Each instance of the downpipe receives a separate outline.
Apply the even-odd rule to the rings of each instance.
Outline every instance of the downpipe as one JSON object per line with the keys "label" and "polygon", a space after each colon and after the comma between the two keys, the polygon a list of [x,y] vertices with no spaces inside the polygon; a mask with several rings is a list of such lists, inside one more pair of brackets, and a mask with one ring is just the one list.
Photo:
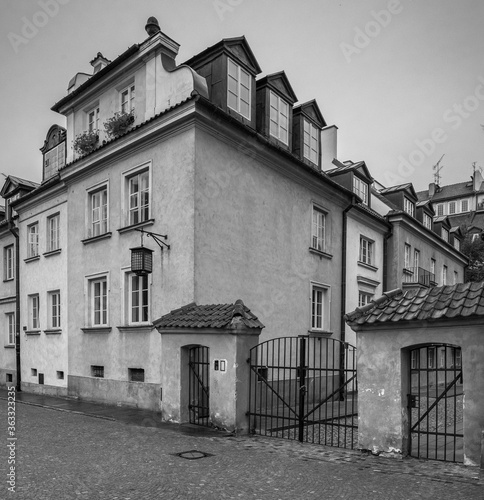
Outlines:
{"label": "downpipe", "polygon": [[15,249],[15,270],[16,292],[16,302],[15,325],[15,341],[16,363],[16,391],[21,393],[21,356],[20,333],[20,255],[19,230],[13,225],[11,217],[8,222],[10,231],[14,236],[16,240]]}

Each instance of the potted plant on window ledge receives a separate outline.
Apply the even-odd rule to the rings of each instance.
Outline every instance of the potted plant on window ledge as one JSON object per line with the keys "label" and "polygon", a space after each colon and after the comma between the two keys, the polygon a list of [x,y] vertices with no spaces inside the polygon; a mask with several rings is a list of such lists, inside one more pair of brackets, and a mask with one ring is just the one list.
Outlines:
{"label": "potted plant on window ledge", "polygon": [[91,152],[96,148],[99,141],[99,135],[97,130],[93,130],[91,131],[87,131],[77,135],[73,142],[73,148],[76,153],[80,155],[87,154]]}
{"label": "potted plant on window ledge", "polygon": [[105,131],[109,138],[115,138],[120,136],[124,134],[131,126],[135,120],[134,109],[129,112],[116,112],[113,117],[109,118],[104,124]]}

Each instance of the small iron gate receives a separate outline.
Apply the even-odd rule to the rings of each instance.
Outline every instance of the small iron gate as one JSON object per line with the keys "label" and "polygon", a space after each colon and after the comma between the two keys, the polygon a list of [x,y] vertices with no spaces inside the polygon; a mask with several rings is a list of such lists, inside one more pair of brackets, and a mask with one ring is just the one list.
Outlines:
{"label": "small iron gate", "polygon": [[251,349],[249,360],[251,370],[249,415],[251,432],[267,436],[296,439],[300,441],[347,448],[354,448],[357,444],[357,388],[355,347],[332,338],[300,336],[277,338],[264,342]]}
{"label": "small iron gate", "polygon": [[209,348],[204,346],[190,347],[189,354],[189,421],[194,424],[206,426],[210,426],[209,419]]}
{"label": "small iron gate", "polygon": [[463,377],[461,351],[459,347],[443,344],[434,344],[416,348],[410,351],[410,393],[408,397],[408,403],[410,419],[410,455],[414,457],[456,462],[463,462]]}

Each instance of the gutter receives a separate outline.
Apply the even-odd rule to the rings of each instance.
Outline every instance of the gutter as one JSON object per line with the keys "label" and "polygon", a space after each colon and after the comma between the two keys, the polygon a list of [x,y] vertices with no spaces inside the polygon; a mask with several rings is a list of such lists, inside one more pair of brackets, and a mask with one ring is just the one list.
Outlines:
{"label": "gutter", "polygon": [[20,334],[20,255],[19,230],[14,225],[11,217],[9,217],[8,224],[9,229],[16,239],[15,264],[16,297],[15,329],[15,341],[16,363],[16,388],[17,392],[21,392],[21,357]]}

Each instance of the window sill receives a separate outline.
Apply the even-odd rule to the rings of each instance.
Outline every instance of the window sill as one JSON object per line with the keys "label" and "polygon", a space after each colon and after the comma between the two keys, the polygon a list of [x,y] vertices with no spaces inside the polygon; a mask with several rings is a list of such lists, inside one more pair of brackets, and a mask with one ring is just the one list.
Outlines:
{"label": "window sill", "polygon": [[12,278],[4,279],[3,281],[4,283],[9,282],[14,280],[13,276]]}
{"label": "window sill", "polygon": [[126,226],[117,230],[120,234],[127,232],[143,227],[153,225],[155,221],[155,219],[148,219],[148,220],[135,224],[128,226]]}
{"label": "window sill", "polygon": [[106,239],[111,238],[112,234],[112,232],[108,232],[92,237],[87,238],[80,241],[84,244],[84,245],[92,243],[97,241]]}
{"label": "window sill", "polygon": [[404,274],[408,275],[413,276],[414,272],[412,270],[405,268],[403,270],[403,274]]}
{"label": "window sill", "polygon": [[309,333],[309,337],[329,337],[333,335],[333,332],[329,331],[321,330],[309,330],[308,333]]}
{"label": "window sill", "polygon": [[90,333],[99,334],[110,333],[112,329],[112,327],[104,327],[101,326],[97,327],[85,327],[80,329],[85,333]]}
{"label": "window sill", "polygon": [[143,324],[141,325],[117,326],[117,330],[118,329],[120,333],[128,333],[132,332],[137,333],[150,333],[154,328],[155,327],[151,324]]}
{"label": "window sill", "polygon": [[48,330],[44,330],[44,333],[48,335],[59,334],[63,333],[62,332],[62,329],[46,329]]}
{"label": "window sill", "polygon": [[3,348],[8,349],[15,349],[15,344],[8,344],[3,346],[5,347]]}
{"label": "window sill", "polygon": [[378,268],[370,264],[365,263],[361,261],[358,261],[357,264],[362,267],[369,269],[376,272],[378,271]]}
{"label": "window sill", "polygon": [[41,334],[41,330],[24,330],[24,333],[27,335],[39,335]]}
{"label": "window sill", "polygon": [[58,249],[47,252],[46,251],[43,255],[44,257],[48,257],[62,253],[60,248]]}
{"label": "window sill", "polygon": [[27,263],[39,260],[40,259],[40,255],[38,255],[36,256],[30,257],[26,259],[24,259],[24,262]]}
{"label": "window sill", "polygon": [[309,250],[310,252],[320,256],[322,258],[332,259],[333,257],[333,255],[323,251],[317,249],[313,247],[309,247]]}

